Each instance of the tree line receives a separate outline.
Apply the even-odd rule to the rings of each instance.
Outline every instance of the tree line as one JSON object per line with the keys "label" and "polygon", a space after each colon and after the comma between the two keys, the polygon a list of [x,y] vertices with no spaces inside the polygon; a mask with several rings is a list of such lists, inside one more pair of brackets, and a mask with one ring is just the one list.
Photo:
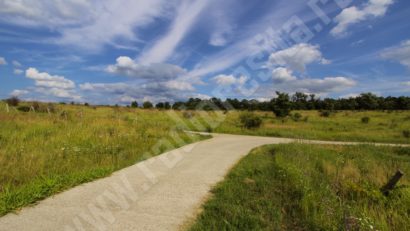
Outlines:
{"label": "tree line", "polygon": [[[335,98],[326,98],[322,99],[313,94],[308,95],[300,92],[291,95],[287,93],[277,92],[277,97],[268,101],[248,100],[230,99],[222,100],[218,98],[205,99],[191,98],[185,102],[179,101],[172,104],[168,102],[160,102],[155,105],[148,101],[143,103],[142,107],[147,109],[152,108],[162,109],[189,110],[226,110],[273,111],[277,114],[282,115],[280,114],[286,115],[288,111],[293,110],[410,110],[410,97],[403,96],[397,97],[390,96],[386,97],[378,96],[372,93],[363,93],[356,97],[333,99]],[[130,106],[135,107],[139,106],[137,102],[133,102]]]}

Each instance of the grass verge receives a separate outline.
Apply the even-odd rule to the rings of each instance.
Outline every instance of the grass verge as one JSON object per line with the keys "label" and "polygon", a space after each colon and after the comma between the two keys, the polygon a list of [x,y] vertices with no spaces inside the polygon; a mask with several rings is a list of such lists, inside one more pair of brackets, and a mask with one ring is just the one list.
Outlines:
{"label": "grass verge", "polygon": [[225,181],[219,184],[213,191],[213,197],[203,206],[204,210],[190,230],[324,230],[410,230],[410,196],[409,179],[406,175],[400,182],[397,188],[386,198],[379,190],[392,174],[399,168],[406,173],[410,173],[410,148],[403,148],[364,146],[325,146],[301,144],[288,144],[284,145],[271,145],[256,149],[246,157],[230,172]]}

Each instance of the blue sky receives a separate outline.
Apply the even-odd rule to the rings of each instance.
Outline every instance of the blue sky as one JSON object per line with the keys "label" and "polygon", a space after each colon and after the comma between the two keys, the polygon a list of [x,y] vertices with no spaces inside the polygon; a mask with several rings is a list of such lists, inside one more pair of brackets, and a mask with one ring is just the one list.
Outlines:
{"label": "blue sky", "polygon": [[133,101],[169,101],[184,100],[190,97],[208,98],[214,96],[224,98],[232,97],[265,100],[275,97],[275,91],[314,93],[322,97],[350,97],[366,91],[385,96],[410,95],[410,2],[405,0],[343,0],[313,1],[259,0],[252,1],[242,0],[115,0],[0,0],[0,99],[14,95],[27,100],[88,102],[98,104],[127,104]]}

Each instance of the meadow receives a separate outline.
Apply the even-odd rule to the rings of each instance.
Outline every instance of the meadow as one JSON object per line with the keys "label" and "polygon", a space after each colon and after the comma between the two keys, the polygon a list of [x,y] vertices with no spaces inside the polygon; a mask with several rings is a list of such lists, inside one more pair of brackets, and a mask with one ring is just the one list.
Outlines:
{"label": "meadow", "polygon": [[[270,112],[253,112],[262,119],[262,125],[258,128],[249,129],[242,127],[239,118],[243,112],[237,111],[230,111],[225,114],[225,120],[212,129],[208,128],[201,131],[211,131],[219,133],[240,134],[264,136],[285,137],[307,139],[341,141],[375,142],[388,143],[399,143],[410,144],[410,111],[341,111],[333,112],[328,115],[324,116],[318,111],[293,111],[290,117],[284,118],[275,118],[274,114]],[[367,122],[364,118],[368,118]]]}
{"label": "meadow", "polygon": [[[206,138],[201,136],[187,134],[181,130],[175,129],[175,123],[167,114],[153,110],[134,109],[122,107],[96,107],[73,105],[42,104],[36,105],[37,111],[23,112],[33,104],[23,103],[19,104],[20,110],[10,107],[7,113],[5,104],[1,101],[0,109],[0,216],[77,185],[110,175],[112,172],[134,164],[137,162],[180,146]],[[157,144],[160,139],[167,139],[172,143],[172,147]],[[46,108],[52,109],[47,112]]]}
{"label": "meadow", "polygon": [[247,156],[233,169],[223,182],[219,184],[213,189],[211,198],[203,207],[203,211],[189,230],[201,230],[384,230],[410,230],[410,179],[407,174],[402,178],[397,187],[386,196],[379,190],[397,170],[401,169],[405,174],[410,172],[410,148],[388,147],[378,147],[369,145],[351,146],[315,145],[301,144],[272,145],[265,146],[256,149]]}

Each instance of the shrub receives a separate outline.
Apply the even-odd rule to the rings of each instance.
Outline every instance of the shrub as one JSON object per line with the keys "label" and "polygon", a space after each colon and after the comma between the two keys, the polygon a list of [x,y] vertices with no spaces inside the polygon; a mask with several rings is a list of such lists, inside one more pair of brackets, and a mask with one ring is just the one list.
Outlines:
{"label": "shrub", "polygon": [[295,121],[300,121],[302,117],[303,116],[299,113],[296,113],[292,114],[291,118]]}
{"label": "shrub", "polygon": [[184,111],[183,113],[183,117],[186,119],[192,119],[190,118],[194,117],[194,113],[189,111]]}
{"label": "shrub", "polygon": [[20,99],[17,97],[13,97],[6,99],[6,103],[10,106],[18,106],[20,102]]}
{"label": "shrub", "polygon": [[404,130],[402,133],[405,138],[410,138],[410,130]]}
{"label": "shrub", "polygon": [[30,107],[28,106],[21,106],[16,109],[23,112],[29,112],[30,111]]}
{"label": "shrub", "polygon": [[361,120],[362,123],[367,124],[370,122],[370,118],[368,117],[362,117]]}
{"label": "shrub", "polygon": [[320,116],[323,117],[330,117],[332,113],[332,112],[328,110],[323,110],[325,111],[320,111]]}
{"label": "shrub", "polygon": [[240,115],[240,121],[242,126],[248,129],[254,128],[258,128],[260,127],[262,123],[262,119],[257,115],[253,113],[249,112],[248,112]]}

